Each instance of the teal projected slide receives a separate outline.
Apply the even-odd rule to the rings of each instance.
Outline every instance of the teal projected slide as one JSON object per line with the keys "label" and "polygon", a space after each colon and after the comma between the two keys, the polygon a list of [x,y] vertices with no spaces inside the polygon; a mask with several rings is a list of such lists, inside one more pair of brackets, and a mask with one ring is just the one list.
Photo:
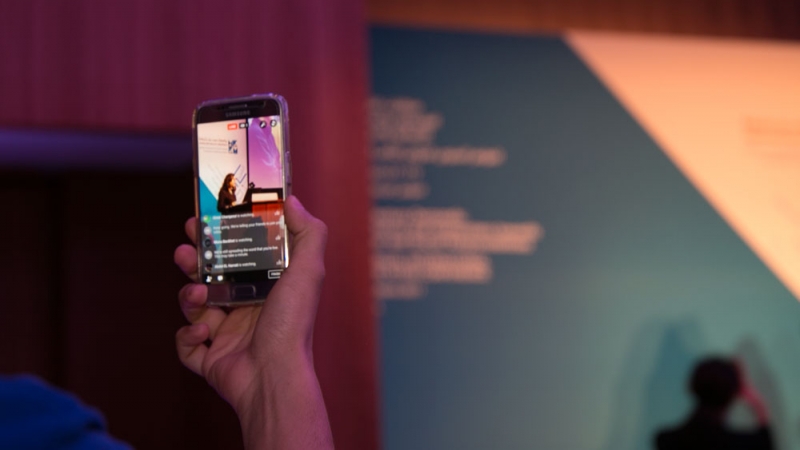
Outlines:
{"label": "teal projected slide", "polygon": [[[800,448],[800,303],[722,217],[570,46],[560,37],[524,37],[376,28],[371,30],[373,97],[371,101],[376,289],[381,303],[383,445],[386,450],[499,449],[629,450],[652,448],[655,431],[681,422],[693,405],[684,384],[698,359],[717,354],[740,357],[768,405],[778,449]],[[745,428],[753,424],[747,408],[735,406],[732,425]]]}

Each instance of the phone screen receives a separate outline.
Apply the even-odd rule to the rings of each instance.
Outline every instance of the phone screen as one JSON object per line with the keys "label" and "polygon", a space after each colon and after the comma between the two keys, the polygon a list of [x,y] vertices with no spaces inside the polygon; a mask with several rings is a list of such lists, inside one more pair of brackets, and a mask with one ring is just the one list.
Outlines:
{"label": "phone screen", "polygon": [[280,114],[231,120],[198,123],[196,127],[199,216],[202,230],[198,244],[201,280],[208,284],[254,281],[279,278],[288,263],[288,249],[284,213],[284,202],[286,194],[285,154],[283,128]]}

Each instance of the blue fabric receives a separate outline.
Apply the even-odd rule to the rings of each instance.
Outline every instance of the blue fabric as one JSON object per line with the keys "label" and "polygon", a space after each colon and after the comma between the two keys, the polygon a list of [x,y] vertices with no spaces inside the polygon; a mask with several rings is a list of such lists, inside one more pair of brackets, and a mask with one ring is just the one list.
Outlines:
{"label": "blue fabric", "polygon": [[96,410],[89,408],[82,404],[71,394],[58,390],[31,376],[15,376],[13,377],[0,377],[0,449],[13,449],[18,450],[37,449],[60,450],[107,449],[129,449],[130,447],[115,440],[106,433],[103,416]]}

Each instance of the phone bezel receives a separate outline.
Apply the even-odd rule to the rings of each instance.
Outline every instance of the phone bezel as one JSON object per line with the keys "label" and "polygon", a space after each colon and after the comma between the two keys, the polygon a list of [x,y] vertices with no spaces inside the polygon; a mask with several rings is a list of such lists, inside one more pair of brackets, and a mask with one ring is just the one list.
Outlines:
{"label": "phone bezel", "polygon": [[[291,169],[289,147],[288,111],[285,100],[281,96],[274,94],[256,94],[251,96],[212,100],[201,103],[194,111],[192,125],[195,215],[199,222],[201,215],[199,201],[199,170],[197,124],[238,120],[244,120],[255,117],[280,116],[282,131],[283,192],[282,201],[291,196]],[[287,269],[290,261],[288,237],[283,240],[285,259],[284,267],[264,270],[235,272],[226,273],[226,280],[221,282],[214,280],[206,282],[203,278],[201,247],[202,231],[198,225],[197,236],[198,260],[198,281],[208,286],[209,290],[208,304],[221,305],[242,305],[262,302],[278,279],[268,277],[271,271]],[[249,292],[249,288],[242,291],[243,287],[247,288],[252,287],[252,295],[241,295],[240,292]]]}

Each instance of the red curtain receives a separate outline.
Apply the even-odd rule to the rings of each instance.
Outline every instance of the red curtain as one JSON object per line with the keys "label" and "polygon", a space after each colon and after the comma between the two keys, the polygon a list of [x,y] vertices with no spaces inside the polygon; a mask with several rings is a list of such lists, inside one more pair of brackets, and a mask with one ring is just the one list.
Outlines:
{"label": "red curtain", "polygon": [[[367,83],[365,8],[359,0],[297,0],[285,1],[146,0],[133,2],[33,0],[0,4],[0,127],[148,132],[189,132],[192,108],[202,100],[261,92],[280,92],[289,101],[295,192],[309,210],[328,224],[327,277],[315,335],[315,360],[338,448],[367,449],[378,448],[376,326],[370,287],[366,109]],[[0,197],[12,215],[3,217],[3,236],[13,236],[0,280],[7,287],[0,309],[0,324],[14,342],[0,341],[0,372],[32,371],[73,392],[105,412],[113,433],[141,448],[231,448],[239,433],[235,418],[202,381],[179,366],[173,350],[173,334],[182,321],[177,309],[176,292],[183,281],[171,264],[171,251],[181,241],[181,222],[192,213],[192,184],[188,166],[186,173],[16,173],[1,167]]]}

